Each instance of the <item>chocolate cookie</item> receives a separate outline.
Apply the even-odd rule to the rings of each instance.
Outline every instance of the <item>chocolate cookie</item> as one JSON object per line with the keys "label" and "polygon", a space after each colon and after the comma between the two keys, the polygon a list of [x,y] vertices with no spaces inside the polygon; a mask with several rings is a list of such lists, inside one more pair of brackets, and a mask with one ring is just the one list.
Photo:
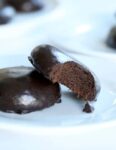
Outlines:
{"label": "chocolate cookie", "polygon": [[65,57],[63,53],[58,49],[52,46],[48,45],[40,45],[33,50],[29,59],[33,65],[38,71],[39,73],[40,71],[43,75],[54,83],[60,83],[66,86],[71,89],[74,93],[76,93],[78,97],[84,100],[89,101],[95,100],[100,90],[100,86],[98,86],[98,84],[96,80],[96,77],[90,71],[87,67],[83,66],[80,62],[70,61],[69,61],[67,57],[67,61],[63,63],[63,62],[60,61],[60,57],[64,58]]}
{"label": "chocolate cookie", "polygon": [[0,110],[6,112],[12,112],[16,113],[21,114],[27,113],[43,109],[51,106],[55,104],[60,102],[60,88],[58,84],[56,83],[54,84],[50,81],[43,77],[43,75],[38,73],[37,71],[32,68],[28,67],[12,67],[14,68],[10,68],[0,69]]}
{"label": "chocolate cookie", "polygon": [[8,5],[10,5],[16,9],[17,11],[24,12],[30,12],[40,10],[44,7],[43,6],[38,0],[6,0]]}

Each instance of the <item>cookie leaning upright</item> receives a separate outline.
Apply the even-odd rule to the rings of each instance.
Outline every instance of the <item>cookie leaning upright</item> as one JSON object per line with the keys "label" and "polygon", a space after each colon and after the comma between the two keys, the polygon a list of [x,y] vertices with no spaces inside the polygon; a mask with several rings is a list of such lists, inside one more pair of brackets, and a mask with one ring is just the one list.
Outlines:
{"label": "cookie leaning upright", "polygon": [[76,95],[77,93],[77,97],[86,101],[89,101],[96,100],[96,98],[100,90],[100,87],[97,82],[96,76],[86,67],[79,62],[77,61],[70,61],[67,56],[67,60],[64,62],[61,61],[61,57],[66,57],[60,50],[52,46],[48,45],[40,45],[33,50],[31,54],[31,58],[30,56],[29,59],[35,68],[40,72],[47,78],[53,82],[54,83],[60,83],[66,86],[72,90]]}

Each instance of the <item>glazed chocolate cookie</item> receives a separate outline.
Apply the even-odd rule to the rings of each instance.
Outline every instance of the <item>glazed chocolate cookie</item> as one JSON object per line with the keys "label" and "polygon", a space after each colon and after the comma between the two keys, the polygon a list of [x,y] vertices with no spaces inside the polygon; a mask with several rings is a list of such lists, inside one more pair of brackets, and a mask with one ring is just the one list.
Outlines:
{"label": "glazed chocolate cookie", "polygon": [[43,109],[51,106],[55,104],[60,102],[60,88],[58,84],[56,83],[54,84],[50,81],[43,77],[43,75],[38,73],[37,71],[32,68],[28,67],[12,67],[14,68],[10,68],[0,69],[0,110],[6,112],[12,112],[16,113],[21,114],[27,113]]}
{"label": "glazed chocolate cookie", "polygon": [[98,94],[100,90],[100,85],[99,87],[95,76],[84,66],[79,62],[71,61],[68,60],[68,56],[66,62],[61,62],[60,57],[65,58],[66,56],[58,49],[52,46],[48,45],[40,45],[33,50],[29,59],[38,72],[42,73],[43,75],[54,83],[60,83],[66,86],[72,90],[76,95],[77,93],[78,98],[80,98],[86,101],[89,101],[96,100],[97,94]]}

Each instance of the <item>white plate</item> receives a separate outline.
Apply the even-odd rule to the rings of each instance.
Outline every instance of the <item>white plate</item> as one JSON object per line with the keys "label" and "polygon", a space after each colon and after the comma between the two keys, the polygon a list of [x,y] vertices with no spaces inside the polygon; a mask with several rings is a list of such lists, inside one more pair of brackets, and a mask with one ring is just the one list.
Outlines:
{"label": "white plate", "polygon": [[[97,102],[94,102],[93,104],[95,108],[94,112],[90,114],[83,113],[82,111],[83,105],[80,101],[76,101],[76,97],[72,97],[71,93],[67,93],[70,91],[68,89],[62,86],[62,102],[61,104],[57,104],[51,108],[45,109],[42,111],[35,112],[25,115],[6,114],[1,112],[0,115],[1,120],[8,122],[9,124],[13,123],[13,124],[17,123],[21,125],[23,127],[23,123],[27,124],[27,128],[31,125],[35,126],[39,128],[40,126],[44,127],[45,126],[56,127],[56,126],[60,128],[67,126],[71,127],[74,126],[82,125],[99,123],[103,123],[104,121],[108,121],[115,120],[116,102],[116,96],[115,92],[116,86],[114,79],[116,72],[113,67],[114,67],[115,63],[109,62],[107,62],[107,65],[103,65],[103,60],[99,60],[86,57],[78,56],[77,59],[81,61],[91,68],[98,76],[102,85],[102,88],[99,96]],[[0,66],[1,68],[11,66],[27,65],[31,66],[27,58],[27,56],[21,55],[10,55],[8,56],[0,56]],[[107,66],[106,70],[105,66]]]}
{"label": "white plate", "polygon": [[[113,0],[104,1],[106,0],[99,1],[101,0],[95,1],[89,0],[86,4],[83,0],[81,1],[77,1],[73,0],[72,4],[73,3],[75,2],[75,4],[71,10],[72,14],[69,15],[71,16],[66,15],[64,20],[59,20],[63,23],[57,22],[58,23],[54,23],[54,27],[52,33],[49,33],[49,37],[51,37],[52,41],[58,45],[60,45],[68,50],[72,52],[80,52],[86,54],[100,56],[112,56],[116,54],[116,50],[111,48],[107,47],[106,42],[105,44],[109,32],[111,28],[115,25],[116,25],[116,19],[115,15],[116,11],[116,8],[114,4],[116,2]],[[56,31],[55,26],[59,24]],[[85,3],[85,5],[82,4]],[[105,9],[100,9],[103,8]]]}
{"label": "white plate", "polygon": [[22,54],[29,54],[29,51],[35,47],[36,46],[43,43],[48,43],[49,40],[47,36],[47,31],[52,29],[49,27],[50,22],[53,22],[62,18],[63,18],[66,10],[64,9],[63,2],[60,0],[43,0],[43,3],[46,3],[46,7],[43,11],[39,12],[36,12],[23,15],[24,14],[17,15],[16,18],[14,18],[12,23],[6,25],[0,26],[0,46],[1,48],[0,53],[3,54],[17,54],[15,53]]}
{"label": "white plate", "polygon": [[23,35],[26,33],[28,33],[34,28],[37,26],[39,27],[39,25],[46,21],[46,19],[47,21],[50,15],[51,17],[51,13],[53,10],[53,13],[59,4],[57,0],[37,0],[40,1],[43,5],[44,6],[42,10],[34,12],[28,13],[18,13],[15,15],[10,23],[4,25],[0,25],[0,39],[7,39]]}
{"label": "white plate", "polygon": [[[34,149],[35,150],[55,150],[53,149],[60,150],[58,149],[65,150],[77,150],[78,147],[81,150],[86,150],[86,146],[83,145],[83,142],[90,148],[97,150],[94,146],[97,144],[97,148],[102,146],[107,150],[108,146],[114,150],[115,150],[114,144],[116,123],[116,93],[115,95],[116,87],[116,83],[115,78],[116,74],[115,65],[116,67],[116,62],[112,62],[108,61],[104,64],[104,60],[92,58],[81,56],[73,56],[72,56],[86,64],[89,68],[93,70],[99,78],[101,83],[102,89],[97,101],[93,103],[95,110],[93,113],[89,114],[82,112],[82,108],[83,104],[75,99],[69,92],[68,88],[62,87],[62,104],[56,104],[49,108],[39,111],[24,115],[11,114],[0,112],[0,138],[2,142],[0,142],[1,147],[5,150],[14,148],[16,146],[18,150],[22,149],[23,150],[26,148],[30,150]],[[14,55],[0,55],[0,68],[6,67],[17,66],[21,65],[30,66],[30,64],[27,59],[27,55]],[[100,137],[105,139],[101,143],[101,140],[98,140]],[[106,143],[106,136],[107,140],[110,139],[108,143]],[[110,140],[112,136],[113,140]],[[108,134],[108,138],[106,135]]]}
{"label": "white plate", "polygon": [[12,38],[14,39],[10,38],[12,39],[0,39],[0,42],[1,46],[0,44],[1,49],[0,51],[0,55],[16,54],[26,54],[28,55],[33,48],[36,48],[34,47],[40,44],[44,44],[47,43],[48,40],[45,35],[42,31],[36,32],[38,31],[33,31],[31,32],[30,30],[30,32],[23,36]]}

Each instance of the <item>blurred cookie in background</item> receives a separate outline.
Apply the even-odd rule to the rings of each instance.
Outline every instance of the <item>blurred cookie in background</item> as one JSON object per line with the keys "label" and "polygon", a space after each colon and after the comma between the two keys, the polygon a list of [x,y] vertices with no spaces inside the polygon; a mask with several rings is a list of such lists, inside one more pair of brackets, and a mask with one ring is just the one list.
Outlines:
{"label": "blurred cookie in background", "polygon": [[110,46],[108,47],[116,49],[116,26],[112,27],[108,35],[106,42],[107,46]]}
{"label": "blurred cookie in background", "polygon": [[38,0],[6,0],[7,4],[12,6],[13,7],[18,11],[23,12],[30,12],[40,10],[43,8],[42,2],[41,4]]}
{"label": "blurred cookie in background", "polygon": [[7,5],[5,1],[4,0],[0,0],[0,25],[3,24],[5,24],[9,22],[15,14],[15,9],[12,7]]}

